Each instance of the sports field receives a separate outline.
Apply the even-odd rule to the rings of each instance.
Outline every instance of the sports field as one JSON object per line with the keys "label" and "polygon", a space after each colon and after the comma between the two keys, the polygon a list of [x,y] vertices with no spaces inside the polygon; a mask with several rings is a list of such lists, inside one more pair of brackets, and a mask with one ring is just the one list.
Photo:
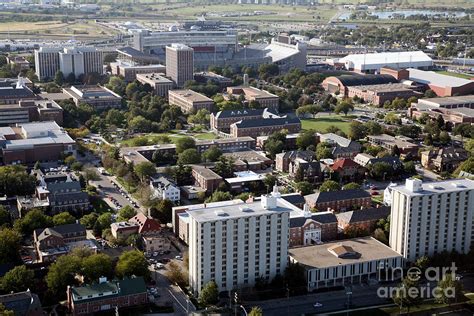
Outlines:
{"label": "sports field", "polygon": [[306,130],[311,129],[320,132],[326,132],[327,128],[331,126],[335,126],[348,135],[350,127],[350,120],[351,116],[346,117],[338,115],[330,116],[319,117],[312,119],[302,119],[302,128]]}

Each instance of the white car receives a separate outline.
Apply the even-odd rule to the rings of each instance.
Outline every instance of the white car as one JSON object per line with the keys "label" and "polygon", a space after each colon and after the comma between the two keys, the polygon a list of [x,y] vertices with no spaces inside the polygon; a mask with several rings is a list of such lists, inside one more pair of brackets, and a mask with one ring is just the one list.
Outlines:
{"label": "white car", "polygon": [[178,256],[175,257],[176,260],[183,260],[183,258],[182,257],[178,255]]}
{"label": "white car", "polygon": [[323,304],[318,302],[317,302],[312,306],[315,308],[319,308],[323,306]]}
{"label": "white car", "polygon": [[158,256],[158,252],[153,252],[153,257],[154,257]]}
{"label": "white car", "polygon": [[160,263],[156,263],[155,268],[158,269],[163,269],[165,267],[164,264]]}

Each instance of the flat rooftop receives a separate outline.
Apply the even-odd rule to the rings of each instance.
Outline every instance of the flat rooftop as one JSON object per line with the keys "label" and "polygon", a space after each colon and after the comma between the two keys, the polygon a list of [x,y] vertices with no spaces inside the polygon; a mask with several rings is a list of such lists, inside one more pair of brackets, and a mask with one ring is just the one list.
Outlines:
{"label": "flat rooftop", "polygon": [[424,99],[420,99],[417,104],[425,104],[443,107],[444,106],[457,104],[455,105],[464,104],[473,104],[474,102],[474,95],[467,95],[463,96],[443,97],[441,97]]}
{"label": "flat rooftop", "polygon": [[213,100],[204,95],[189,89],[185,89],[181,90],[170,90],[169,93],[170,97],[172,95],[179,98],[185,99],[192,102],[213,102]]}
{"label": "flat rooftop", "polygon": [[474,82],[474,81],[462,78],[455,77],[434,72],[435,71],[425,71],[417,69],[409,68],[409,79],[416,82],[424,84],[432,84],[436,86],[445,87],[460,87]]}
{"label": "flat rooftop", "polygon": [[414,90],[408,88],[405,84],[401,83],[390,83],[386,84],[379,84],[369,85],[353,86],[348,88],[351,89],[356,89],[365,91],[382,92],[387,92],[408,91],[412,91]]}
{"label": "flat rooftop", "polygon": [[[382,243],[371,237],[364,237],[360,238],[357,238],[325,243],[318,245],[296,248],[289,249],[289,256],[300,264],[303,265],[308,269],[320,269],[337,266],[384,259],[386,258],[401,257],[401,255]],[[350,247],[356,252],[360,254],[360,258],[339,258],[328,250],[328,248],[342,246]]]}
{"label": "flat rooftop", "polygon": [[246,217],[265,215],[268,215],[280,212],[291,212],[291,208],[278,205],[272,209],[267,209],[262,206],[260,201],[258,200],[252,203],[246,203],[241,200],[232,200],[237,201],[229,204],[214,205],[214,203],[208,203],[204,208],[188,211],[189,216],[198,222],[202,222],[224,220]]}
{"label": "flat rooftop", "polygon": [[412,196],[418,196],[439,194],[457,192],[470,190],[474,190],[474,181],[469,179],[451,179],[451,180],[428,182],[422,182],[422,189],[419,191],[412,191],[407,188],[405,184],[391,187],[393,191],[397,191],[405,195]]}
{"label": "flat rooftop", "polygon": [[173,81],[165,77],[163,73],[150,73],[146,74],[138,74],[136,75],[137,79],[146,80],[155,83],[167,83],[171,84],[174,82]]}
{"label": "flat rooftop", "polygon": [[73,86],[70,88],[64,88],[63,91],[68,94],[77,99],[121,99],[121,97],[115,93],[103,87],[99,86]]}

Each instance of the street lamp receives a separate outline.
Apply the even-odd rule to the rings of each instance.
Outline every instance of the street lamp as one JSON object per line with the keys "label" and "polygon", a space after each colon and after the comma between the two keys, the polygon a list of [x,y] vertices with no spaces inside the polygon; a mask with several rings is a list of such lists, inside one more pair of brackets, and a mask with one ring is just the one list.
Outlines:
{"label": "street lamp", "polygon": [[238,305],[241,307],[245,314],[245,316],[248,316],[248,314],[245,308],[241,305]]}
{"label": "street lamp", "polygon": [[346,288],[347,302],[346,315],[349,315],[349,311],[352,292],[352,286]]}

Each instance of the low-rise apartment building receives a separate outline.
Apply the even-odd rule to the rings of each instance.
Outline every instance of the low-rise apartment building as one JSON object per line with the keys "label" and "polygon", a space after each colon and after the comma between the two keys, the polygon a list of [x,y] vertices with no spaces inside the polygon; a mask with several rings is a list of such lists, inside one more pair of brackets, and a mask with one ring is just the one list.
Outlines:
{"label": "low-rise apartment building", "polygon": [[109,281],[105,278],[101,278],[98,283],[94,283],[80,286],[67,286],[67,303],[69,310],[72,315],[91,315],[100,311],[104,311],[117,309],[117,313],[121,308],[125,308],[143,305],[149,302],[145,280],[141,277],[132,277],[116,281]]}
{"label": "low-rise apartment building", "polygon": [[212,113],[214,105],[214,101],[211,99],[201,94],[191,90],[188,89],[184,90],[173,90],[169,91],[169,104],[179,106],[184,113],[194,113],[201,109],[205,109]]}
{"label": "low-rise apartment building", "polygon": [[382,207],[377,207],[360,210],[356,210],[345,212],[340,213],[336,215],[339,228],[343,230],[350,228],[355,229],[366,232],[371,235],[378,221],[382,219],[386,219],[390,214],[390,208],[386,206],[380,206]]}

